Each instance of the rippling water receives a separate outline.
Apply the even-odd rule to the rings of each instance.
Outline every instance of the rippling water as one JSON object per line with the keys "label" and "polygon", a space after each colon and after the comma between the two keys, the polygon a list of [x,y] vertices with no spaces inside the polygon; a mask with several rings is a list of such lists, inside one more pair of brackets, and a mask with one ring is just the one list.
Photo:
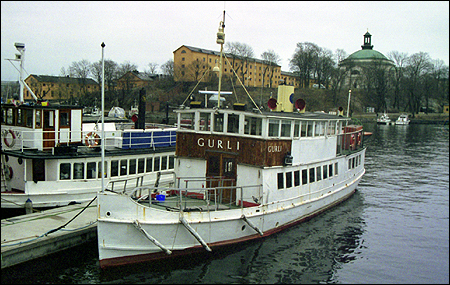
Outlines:
{"label": "rippling water", "polygon": [[366,172],[355,194],[349,200],[311,220],[263,240],[249,243],[217,252],[212,255],[201,255],[169,262],[126,267],[103,271],[99,269],[96,242],[84,246],[9,269],[2,270],[2,283],[180,283],[359,283],[449,283],[449,135],[448,126],[428,125],[390,126],[367,124],[364,129],[374,133],[367,141],[368,149],[366,153]]}

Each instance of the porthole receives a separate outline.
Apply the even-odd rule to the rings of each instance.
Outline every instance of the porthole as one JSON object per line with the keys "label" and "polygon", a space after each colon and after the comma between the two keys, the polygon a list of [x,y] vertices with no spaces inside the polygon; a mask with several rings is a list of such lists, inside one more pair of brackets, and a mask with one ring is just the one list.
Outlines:
{"label": "porthole", "polygon": [[18,161],[19,165],[22,165],[23,161],[24,160],[20,157],[19,156]]}
{"label": "porthole", "polygon": [[241,229],[243,232],[245,230],[246,226],[244,224]]}
{"label": "porthole", "polygon": [[108,217],[112,214],[109,212],[110,211],[106,212],[106,216]]}

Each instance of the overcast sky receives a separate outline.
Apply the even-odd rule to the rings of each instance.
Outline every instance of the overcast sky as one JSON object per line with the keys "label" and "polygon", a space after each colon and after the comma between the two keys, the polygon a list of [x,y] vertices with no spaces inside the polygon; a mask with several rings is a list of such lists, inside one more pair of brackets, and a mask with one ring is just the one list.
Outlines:
{"label": "overcast sky", "polygon": [[254,49],[255,58],[260,58],[263,51],[272,50],[280,56],[282,71],[289,71],[289,61],[296,50],[296,43],[311,42],[334,52],[341,48],[349,55],[361,49],[364,34],[369,31],[374,49],[386,55],[393,50],[411,55],[420,52],[428,53],[433,60],[443,60],[445,65],[449,65],[449,1],[399,2],[336,1],[324,2],[236,1],[176,2],[165,1],[121,2],[87,1],[83,2],[1,1],[1,80],[18,80],[18,72],[7,59],[13,59],[17,52],[14,46],[15,41],[26,45],[25,60],[26,74],[60,75],[62,66],[67,70],[71,63],[86,59],[92,63],[101,60],[101,42],[105,43],[105,59],[111,59],[119,64],[127,62],[137,65],[139,71],[149,70],[148,63],[163,64],[173,58],[173,52],[183,45],[219,51],[221,46],[216,43],[216,34],[225,9],[225,41],[245,43]]}

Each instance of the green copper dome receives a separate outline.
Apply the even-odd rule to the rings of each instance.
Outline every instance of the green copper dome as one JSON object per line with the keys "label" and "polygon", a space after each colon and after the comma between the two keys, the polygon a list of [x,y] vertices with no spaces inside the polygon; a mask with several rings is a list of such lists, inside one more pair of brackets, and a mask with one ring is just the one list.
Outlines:
{"label": "green copper dome", "polygon": [[347,60],[353,60],[372,59],[382,59],[387,60],[387,58],[381,53],[375,50],[369,49],[364,49],[357,51],[347,57]]}

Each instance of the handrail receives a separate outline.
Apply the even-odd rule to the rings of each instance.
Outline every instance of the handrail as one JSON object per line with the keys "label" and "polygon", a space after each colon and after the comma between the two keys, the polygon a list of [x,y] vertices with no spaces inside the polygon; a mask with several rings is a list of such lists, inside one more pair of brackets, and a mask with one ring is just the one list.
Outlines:
{"label": "handrail", "polygon": [[[162,147],[167,146],[174,146],[176,142],[176,130],[173,128],[155,128],[143,130],[133,129],[122,130],[118,129],[111,131],[105,129],[105,136],[104,140],[100,140],[100,132],[88,130],[77,130],[63,129],[51,131],[45,131],[42,129],[12,129],[4,128],[2,124],[2,143],[4,150],[19,150],[23,152],[27,150],[32,150],[51,151],[53,154],[55,148],[75,145],[80,149],[88,149],[97,147],[104,143],[106,149],[131,149],[137,148],[141,149]],[[92,135],[92,140],[97,143],[90,146],[86,136],[91,133],[95,133],[99,136]]]}

